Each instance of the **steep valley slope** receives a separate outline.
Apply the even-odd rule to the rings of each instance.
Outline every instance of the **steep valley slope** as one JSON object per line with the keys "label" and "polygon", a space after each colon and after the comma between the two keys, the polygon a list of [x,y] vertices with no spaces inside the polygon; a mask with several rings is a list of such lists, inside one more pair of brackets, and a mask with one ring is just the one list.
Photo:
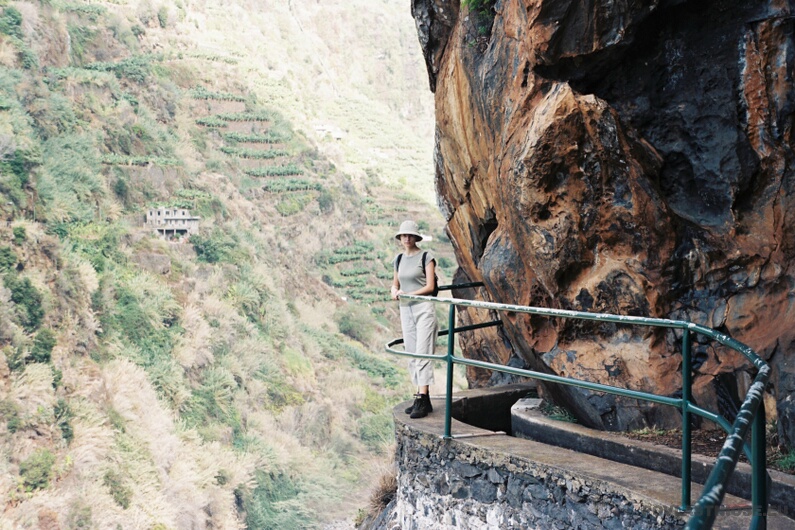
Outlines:
{"label": "steep valley slope", "polygon": [[[411,394],[402,364],[384,355],[382,344],[397,333],[396,308],[387,298],[395,226],[405,217],[420,220],[440,261],[442,281],[451,278],[456,264],[432,198],[432,110],[412,19],[406,7],[389,2],[151,1],[76,2],[0,2],[0,497],[0,528],[313,528],[335,519],[351,518],[364,507],[371,483],[388,469],[392,440],[391,407]],[[149,212],[184,213],[198,218],[198,232],[160,235],[144,223]]]}

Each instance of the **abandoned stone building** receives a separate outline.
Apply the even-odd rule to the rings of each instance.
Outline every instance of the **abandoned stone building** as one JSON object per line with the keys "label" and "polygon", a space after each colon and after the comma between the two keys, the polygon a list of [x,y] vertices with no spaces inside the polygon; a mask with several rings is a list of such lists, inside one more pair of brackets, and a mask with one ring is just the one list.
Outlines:
{"label": "abandoned stone building", "polygon": [[196,216],[192,216],[188,210],[174,207],[160,207],[148,209],[146,217],[146,226],[153,228],[156,232],[166,238],[189,236],[198,232],[199,227],[200,217]]}

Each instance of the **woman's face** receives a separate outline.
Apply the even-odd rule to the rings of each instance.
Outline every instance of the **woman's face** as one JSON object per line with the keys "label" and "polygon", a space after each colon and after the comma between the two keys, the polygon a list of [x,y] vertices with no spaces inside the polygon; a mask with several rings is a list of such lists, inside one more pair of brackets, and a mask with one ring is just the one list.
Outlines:
{"label": "woman's face", "polygon": [[417,238],[415,235],[409,234],[400,234],[400,240],[404,247],[409,249],[416,246]]}

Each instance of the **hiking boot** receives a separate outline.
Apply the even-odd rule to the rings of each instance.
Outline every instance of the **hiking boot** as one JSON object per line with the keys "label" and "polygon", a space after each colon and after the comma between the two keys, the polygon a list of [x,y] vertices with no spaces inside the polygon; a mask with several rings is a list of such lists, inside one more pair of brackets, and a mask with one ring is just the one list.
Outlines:
{"label": "hiking boot", "polygon": [[412,405],[406,408],[405,411],[406,414],[410,414],[415,410],[419,403],[421,394],[416,394],[414,395],[415,399]]}
{"label": "hiking boot", "polygon": [[415,406],[414,410],[410,413],[410,418],[415,419],[424,417],[428,415],[433,410],[429,395],[427,394],[420,394],[418,398],[419,403]]}

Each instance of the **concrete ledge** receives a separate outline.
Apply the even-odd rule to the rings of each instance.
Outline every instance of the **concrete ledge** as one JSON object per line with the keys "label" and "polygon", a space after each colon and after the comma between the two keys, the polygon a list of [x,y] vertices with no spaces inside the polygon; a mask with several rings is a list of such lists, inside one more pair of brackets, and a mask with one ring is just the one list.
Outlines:
{"label": "concrete ledge", "polygon": [[[552,420],[530,405],[530,399],[523,405],[521,400],[512,407],[512,432],[514,436],[554,445],[599,457],[667,474],[676,477],[681,477],[681,451],[672,448],[643,441],[630,439],[615,433],[594,430],[572,423]],[[771,480],[769,495],[771,507],[790,517],[795,516],[795,476],[772,470],[768,470]],[[729,493],[748,500],[751,495],[751,465],[738,462],[727,489]],[[691,472],[693,481],[703,485],[714,465],[714,459],[693,453],[691,461]],[[701,487],[692,490],[694,502],[700,494]]]}

